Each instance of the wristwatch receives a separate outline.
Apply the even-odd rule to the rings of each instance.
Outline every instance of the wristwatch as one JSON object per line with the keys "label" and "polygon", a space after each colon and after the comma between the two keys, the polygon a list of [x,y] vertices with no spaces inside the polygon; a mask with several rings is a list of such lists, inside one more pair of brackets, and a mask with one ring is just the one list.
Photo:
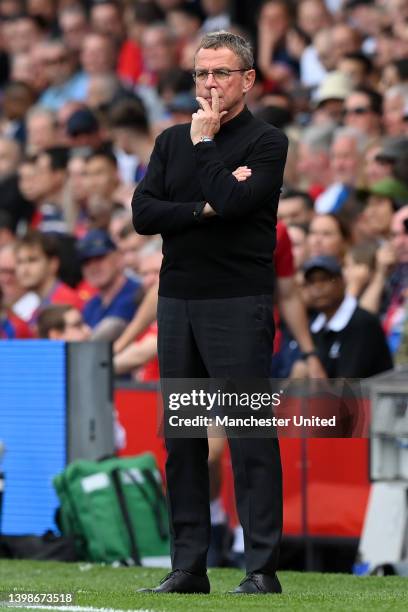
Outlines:
{"label": "wristwatch", "polygon": [[313,356],[318,357],[318,354],[316,350],[313,350],[309,351],[301,352],[300,356],[301,360],[306,360],[310,357]]}
{"label": "wristwatch", "polygon": [[200,138],[200,142],[213,142],[213,138],[209,136],[203,136]]}

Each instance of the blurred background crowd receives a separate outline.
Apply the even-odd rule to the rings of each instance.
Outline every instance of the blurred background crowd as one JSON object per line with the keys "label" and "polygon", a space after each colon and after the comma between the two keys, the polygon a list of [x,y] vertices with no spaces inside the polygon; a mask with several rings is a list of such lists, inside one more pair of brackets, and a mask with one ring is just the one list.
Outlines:
{"label": "blurred background crowd", "polygon": [[[369,376],[408,359],[408,0],[125,0],[0,0],[0,339],[39,337],[70,340],[107,339],[115,342],[115,372],[144,381],[158,378],[155,322],[148,314],[139,326],[133,323],[148,295],[155,293],[162,255],[160,238],[136,235],[131,221],[131,198],[136,185],[144,177],[156,136],[173,124],[189,122],[196,107],[192,74],[195,48],[204,32],[226,29],[250,38],[255,51],[257,80],[246,101],[249,108],[257,117],[286,131],[290,145],[278,215],[280,222],[276,259],[277,277],[290,278],[311,323],[310,331],[327,376]],[[287,376],[302,366],[301,334],[282,310],[274,375]]]}

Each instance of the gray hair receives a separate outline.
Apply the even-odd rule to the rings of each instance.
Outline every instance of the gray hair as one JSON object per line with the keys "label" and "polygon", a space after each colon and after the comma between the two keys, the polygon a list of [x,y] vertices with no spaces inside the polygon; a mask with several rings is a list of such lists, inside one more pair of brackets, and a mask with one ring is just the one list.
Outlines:
{"label": "gray hair", "polygon": [[360,154],[366,149],[367,143],[367,136],[356,128],[349,126],[344,127],[340,127],[335,131],[333,139],[333,144],[341,138],[346,138],[351,139],[355,141],[357,146],[357,150]]}
{"label": "gray hair", "polygon": [[210,32],[203,37],[196,51],[196,55],[200,49],[210,49],[229,48],[239,58],[242,68],[249,69],[253,68],[254,62],[253,50],[250,43],[241,36],[233,33],[222,30],[214,32]]}
{"label": "gray hair", "polygon": [[332,143],[335,127],[333,124],[326,124],[324,125],[313,125],[305,129],[300,139],[302,143],[304,143],[314,151],[329,151]]}
{"label": "gray hair", "polygon": [[404,105],[408,105],[408,84],[406,83],[400,83],[393,86],[388,90],[384,94],[387,99],[388,99],[396,97],[400,97],[403,99]]}

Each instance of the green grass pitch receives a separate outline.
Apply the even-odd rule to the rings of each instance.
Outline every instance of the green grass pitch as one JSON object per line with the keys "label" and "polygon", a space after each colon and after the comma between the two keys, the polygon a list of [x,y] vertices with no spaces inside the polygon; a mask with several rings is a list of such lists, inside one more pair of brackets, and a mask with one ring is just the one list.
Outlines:
{"label": "green grass pitch", "polygon": [[[169,570],[142,568],[122,568],[85,564],[69,564],[53,562],[14,561],[0,560],[0,588],[2,600],[0,607],[4,605],[5,593],[9,591],[31,593],[61,593],[74,592],[75,602],[62,610],[76,612],[92,612],[90,608],[100,611],[107,610],[150,612],[168,611],[173,612],[195,611],[216,612],[238,612],[275,610],[320,612],[325,611],[351,612],[356,611],[363,612],[375,610],[399,611],[408,610],[408,578],[394,577],[358,577],[342,574],[331,574],[284,572],[279,574],[284,591],[284,595],[253,595],[239,596],[227,595],[226,591],[236,586],[243,576],[238,570],[224,569],[208,570],[213,592],[209,595],[177,595],[137,594],[136,588],[155,585]],[[21,607],[7,607],[6,610],[21,610]],[[59,609],[51,606],[47,609]]]}

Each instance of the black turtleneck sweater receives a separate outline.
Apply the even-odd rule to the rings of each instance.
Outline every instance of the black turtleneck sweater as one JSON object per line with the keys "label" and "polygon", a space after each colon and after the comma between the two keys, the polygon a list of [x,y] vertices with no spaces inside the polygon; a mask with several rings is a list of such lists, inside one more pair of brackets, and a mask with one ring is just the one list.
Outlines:
{"label": "black turtleneck sweater", "polygon": [[[190,123],[168,128],[157,138],[146,175],[136,189],[132,203],[134,227],[138,233],[150,235],[160,233],[163,238],[163,262],[161,271],[159,292],[161,296],[188,299],[228,298],[272,293],[274,285],[273,254],[276,236],[276,215],[288,145],[286,136],[279,130],[257,119],[245,108],[239,115],[222,125],[213,142],[205,142],[193,145],[190,136]],[[231,173],[238,167],[245,165],[252,169],[252,176],[245,181],[239,183]],[[205,219],[199,214],[204,202],[209,202],[218,215]]]}

